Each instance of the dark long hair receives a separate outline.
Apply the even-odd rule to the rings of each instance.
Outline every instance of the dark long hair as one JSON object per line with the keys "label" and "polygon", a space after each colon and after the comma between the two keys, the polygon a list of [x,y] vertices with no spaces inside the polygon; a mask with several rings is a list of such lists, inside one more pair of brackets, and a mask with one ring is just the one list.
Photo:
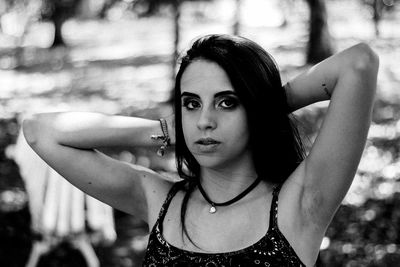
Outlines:
{"label": "dark long hair", "polygon": [[303,144],[293,118],[289,111],[286,94],[282,86],[279,70],[272,56],[256,43],[248,39],[242,37],[226,35],[207,35],[196,40],[183,57],[176,77],[175,90],[175,105],[176,157],[178,174],[189,182],[186,187],[186,193],[182,203],[181,214],[182,231],[188,236],[185,226],[185,218],[187,203],[191,194],[194,190],[200,175],[200,166],[186,145],[182,128],[182,116],[180,99],[181,89],[181,78],[188,65],[195,60],[202,59],[217,63],[227,74],[233,87],[246,111],[249,130],[249,140],[257,175],[271,183],[282,184],[301,162],[305,157],[305,152]]}

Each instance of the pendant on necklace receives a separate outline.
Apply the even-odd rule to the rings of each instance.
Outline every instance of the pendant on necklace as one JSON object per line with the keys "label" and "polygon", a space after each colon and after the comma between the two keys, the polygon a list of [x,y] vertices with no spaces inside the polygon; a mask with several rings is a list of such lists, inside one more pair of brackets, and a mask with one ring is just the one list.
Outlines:
{"label": "pendant on necklace", "polygon": [[209,212],[212,214],[216,212],[218,210],[214,207],[216,206],[211,206]]}

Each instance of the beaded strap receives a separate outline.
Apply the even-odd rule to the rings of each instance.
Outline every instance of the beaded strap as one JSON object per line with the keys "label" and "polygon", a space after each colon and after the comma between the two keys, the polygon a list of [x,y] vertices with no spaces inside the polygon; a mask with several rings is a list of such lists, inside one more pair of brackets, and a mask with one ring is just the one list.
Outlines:
{"label": "beaded strap", "polygon": [[273,196],[271,205],[269,227],[271,229],[275,229],[273,228],[277,227],[277,222],[278,204],[278,198],[280,190],[282,185],[280,184],[273,187]]}

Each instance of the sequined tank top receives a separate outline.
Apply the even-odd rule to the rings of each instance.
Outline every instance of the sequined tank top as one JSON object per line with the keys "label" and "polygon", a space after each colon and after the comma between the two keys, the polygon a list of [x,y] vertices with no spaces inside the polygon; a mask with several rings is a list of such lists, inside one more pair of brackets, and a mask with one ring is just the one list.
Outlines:
{"label": "sequined tank top", "polygon": [[180,190],[183,182],[179,182],[172,187],[161,209],[157,220],[149,236],[149,241],[145,257],[143,262],[143,266],[153,267],[158,266],[191,267],[199,266],[212,267],[226,267],[230,266],[234,267],[261,266],[280,267],[305,266],[296,254],[294,250],[279,229],[277,224],[278,196],[280,190],[280,186],[275,187],[273,191],[273,197],[271,205],[270,214],[269,228],[266,234],[258,241],[252,245],[236,251],[219,253],[208,253],[194,252],[178,248],[172,245],[165,240],[162,234],[162,226],[164,218],[170,203],[175,194]]}

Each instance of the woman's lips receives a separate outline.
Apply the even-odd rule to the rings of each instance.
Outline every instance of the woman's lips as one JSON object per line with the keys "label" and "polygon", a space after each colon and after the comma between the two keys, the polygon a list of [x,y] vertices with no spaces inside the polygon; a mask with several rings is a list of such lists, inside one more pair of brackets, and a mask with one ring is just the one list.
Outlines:
{"label": "woman's lips", "polygon": [[211,138],[201,138],[195,142],[195,145],[199,152],[206,153],[210,153],[215,151],[220,144],[221,142],[215,140]]}
{"label": "woman's lips", "polygon": [[198,140],[197,139],[196,144],[206,145],[215,144],[219,144],[220,142],[214,139],[210,138],[202,138]]}

